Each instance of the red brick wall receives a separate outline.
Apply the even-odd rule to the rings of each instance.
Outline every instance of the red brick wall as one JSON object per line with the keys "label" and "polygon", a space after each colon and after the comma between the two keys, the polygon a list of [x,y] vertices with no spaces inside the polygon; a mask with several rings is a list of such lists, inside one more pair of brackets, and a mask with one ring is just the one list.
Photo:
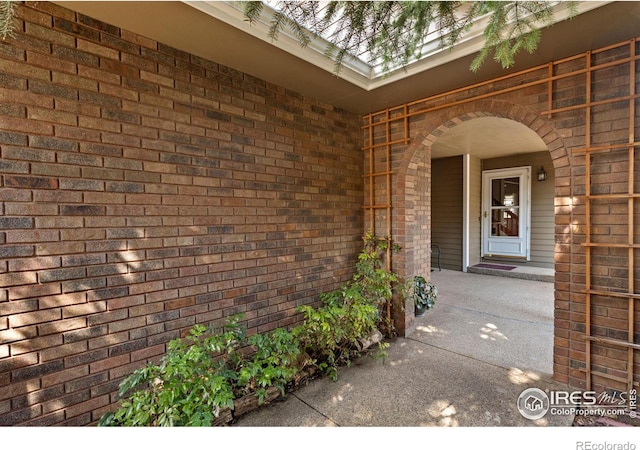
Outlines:
{"label": "red brick wall", "polygon": [[196,323],[218,323],[231,314],[244,312],[250,332],[262,332],[296,322],[295,306],[316,301],[320,292],[333,289],[349,277],[361,246],[363,187],[359,118],[285,89],[46,2],[18,6],[19,30],[17,37],[0,43],[0,425],[88,424],[98,419],[115,399],[117,386],[124,376],[165,352],[166,341],[179,336]]}

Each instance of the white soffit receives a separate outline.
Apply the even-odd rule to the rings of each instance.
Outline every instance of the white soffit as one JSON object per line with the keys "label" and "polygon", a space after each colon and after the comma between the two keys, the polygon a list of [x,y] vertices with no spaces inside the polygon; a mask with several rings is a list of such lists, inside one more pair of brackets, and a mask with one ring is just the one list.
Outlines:
{"label": "white soffit", "polygon": [[[451,49],[441,46],[438,33],[431,33],[431,37],[424,45],[421,58],[405,67],[382,74],[379,66],[371,65],[360,59],[346,58],[338,76],[359,88],[370,91],[480,51],[484,43],[483,32],[490,18],[484,16],[477,20],[459,42]],[[323,54],[329,42],[321,37],[315,36],[307,47],[303,47],[294,35],[286,29],[281,30],[277,40],[273,40],[267,35],[274,10],[266,3],[259,20],[252,25],[245,19],[240,2],[226,1],[205,1],[185,0],[184,3],[196,9],[295,56],[333,74],[335,67],[334,62]],[[610,1],[582,1],[575,4],[576,15],[595,9],[610,3]],[[554,24],[570,18],[570,9],[566,2],[558,2],[554,7]]]}

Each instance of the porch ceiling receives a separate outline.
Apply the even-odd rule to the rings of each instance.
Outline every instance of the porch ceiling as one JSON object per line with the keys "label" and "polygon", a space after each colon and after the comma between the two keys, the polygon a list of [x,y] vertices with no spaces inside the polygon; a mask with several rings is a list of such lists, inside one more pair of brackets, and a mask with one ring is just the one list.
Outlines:
{"label": "porch ceiling", "polygon": [[[60,5],[94,18],[219,63],[355,113],[363,114],[500,76],[506,72],[497,64],[489,60],[478,73],[472,73],[468,68],[475,54],[469,54],[456,59],[443,58],[441,63],[418,73],[410,72],[403,78],[384,84],[359,85],[334,75],[329,71],[301,58],[293,47],[282,49],[261,38],[247,33],[248,23],[243,30],[183,2],[166,1],[55,1]],[[604,5],[543,30],[541,45],[534,55],[523,54],[518,56],[516,66],[509,70],[518,70],[629,39],[637,36],[640,19],[640,2],[597,2]]]}
{"label": "porch ceiling", "polygon": [[536,133],[524,125],[509,119],[490,117],[482,117],[467,121],[448,130],[437,139],[432,146],[432,158],[450,157],[468,153],[479,157],[483,159],[504,156],[519,153],[530,153],[548,150],[545,143]]}

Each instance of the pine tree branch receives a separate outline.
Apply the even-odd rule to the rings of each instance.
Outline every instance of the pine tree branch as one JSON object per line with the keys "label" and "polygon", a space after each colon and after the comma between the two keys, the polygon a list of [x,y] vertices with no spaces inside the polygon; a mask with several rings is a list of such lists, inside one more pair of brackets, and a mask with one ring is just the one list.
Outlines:
{"label": "pine tree branch", "polygon": [[0,1],[0,37],[4,40],[8,37],[13,37],[15,36],[14,32],[15,2],[7,0]]}
{"label": "pine tree branch", "polygon": [[[370,52],[369,64],[381,64],[385,72],[394,68],[407,66],[411,61],[419,59],[428,34],[436,29],[440,36],[442,46],[452,48],[456,45],[478,17],[488,14],[489,20],[484,32],[485,44],[469,68],[476,72],[490,54],[506,69],[515,63],[515,56],[522,48],[531,53],[537,48],[541,34],[538,26],[552,24],[554,3],[545,1],[476,1],[472,2],[448,1],[330,1],[320,10],[317,1],[305,0],[300,1],[282,0],[277,3],[275,16],[282,14],[292,19],[290,23],[279,18],[269,35],[277,38],[277,31],[288,26],[305,46],[307,36],[304,30],[316,35],[325,37],[329,42],[325,54],[334,60],[336,74],[342,68],[345,58],[355,58],[363,52]],[[255,6],[250,4],[244,11],[248,15]],[[569,2],[570,13],[576,10],[573,2]],[[329,30],[334,30],[332,34],[326,35]]]}

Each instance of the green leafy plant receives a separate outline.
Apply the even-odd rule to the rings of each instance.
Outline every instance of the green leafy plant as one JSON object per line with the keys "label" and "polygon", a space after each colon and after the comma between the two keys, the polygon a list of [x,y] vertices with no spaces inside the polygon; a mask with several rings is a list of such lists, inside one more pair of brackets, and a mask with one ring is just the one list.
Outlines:
{"label": "green leafy plant", "polygon": [[364,247],[358,258],[358,262],[356,265],[356,273],[353,278],[353,281],[362,287],[363,294],[372,300],[376,300],[380,303],[384,303],[388,301],[392,298],[394,285],[398,280],[397,275],[383,267],[386,250],[391,246],[392,251],[397,251],[399,248],[390,244],[390,239],[374,236],[370,231],[365,234],[363,239],[364,243]]}
{"label": "green leafy plant", "polygon": [[299,341],[301,349],[309,357],[309,362],[316,365],[318,369],[334,380],[337,379],[337,369],[339,365],[348,364],[353,357],[359,355],[359,342],[374,330],[379,316],[377,306],[365,300],[358,288],[352,285],[345,286],[342,290],[322,295],[323,306],[316,308],[306,305],[298,308],[304,315],[304,322],[292,331]]}
{"label": "green leafy plant", "polygon": [[116,425],[133,426],[209,426],[223,407],[233,408],[233,391],[231,374],[225,370],[225,360],[214,358],[214,354],[223,351],[230,351],[241,338],[232,321],[231,328],[222,334],[203,337],[207,327],[200,325],[194,326],[185,340],[175,339],[168,344],[168,350],[160,365],[149,364],[145,367],[137,370],[120,384],[119,395],[123,397],[133,390],[131,396],[124,400],[115,413],[108,413],[101,418],[99,425],[104,426]]}
{"label": "green leafy plant", "polygon": [[241,394],[255,393],[258,398],[259,404],[263,402],[267,395],[267,388],[273,386],[279,389],[284,396],[286,384],[295,376],[299,369],[295,364],[300,351],[299,345],[293,334],[280,327],[269,334],[255,334],[248,338],[248,342],[255,351],[249,359],[243,360],[237,370],[237,383]]}
{"label": "green leafy plant", "polygon": [[174,339],[168,345],[168,351],[159,365],[150,364],[136,371],[121,383],[119,393],[124,399],[116,412],[105,414],[99,422],[99,426],[210,426],[223,408],[234,409],[234,398],[254,392],[261,404],[266,397],[268,388],[273,385],[284,393],[284,387],[298,371],[295,361],[300,349],[290,332],[284,329],[279,329],[270,334],[247,337],[244,329],[239,324],[240,316],[232,316],[217,334],[213,329],[198,325],[194,326],[185,339]]}
{"label": "green leafy plant", "polygon": [[399,281],[399,276],[385,266],[392,253],[400,250],[399,246],[392,244],[389,238],[375,236],[370,230],[363,237],[364,247],[359,255],[355,274],[352,281],[360,290],[362,296],[370,302],[377,305],[380,311],[378,327],[385,335],[390,336],[394,334],[393,326],[391,318],[391,312],[394,294]]}
{"label": "green leafy plant", "polygon": [[423,313],[434,306],[438,293],[437,287],[432,282],[428,281],[422,276],[415,276],[407,280],[406,285],[406,290],[409,296],[413,297],[416,313]]}
{"label": "green leafy plant", "polygon": [[[390,239],[378,237],[369,232],[364,235],[364,247],[358,258],[355,274],[350,282],[346,283],[338,290],[321,295],[322,306],[316,309],[307,305],[299,308],[304,316],[304,322],[292,331],[300,341],[301,349],[318,368],[332,379],[336,380],[338,367],[343,364],[349,364],[350,360],[361,354],[362,344],[376,331],[382,328],[388,336],[393,332],[388,311],[390,307],[398,280],[398,276],[383,267],[387,250],[398,250],[390,244]],[[382,353],[386,345],[379,342],[379,349]]]}

